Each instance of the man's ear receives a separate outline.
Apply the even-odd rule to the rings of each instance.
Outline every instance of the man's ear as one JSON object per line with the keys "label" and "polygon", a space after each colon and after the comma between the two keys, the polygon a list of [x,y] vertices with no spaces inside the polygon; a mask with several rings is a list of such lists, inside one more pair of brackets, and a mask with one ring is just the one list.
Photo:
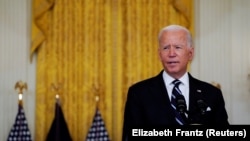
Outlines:
{"label": "man's ear", "polygon": [[194,56],[194,48],[192,46],[189,50],[189,60],[192,61]]}

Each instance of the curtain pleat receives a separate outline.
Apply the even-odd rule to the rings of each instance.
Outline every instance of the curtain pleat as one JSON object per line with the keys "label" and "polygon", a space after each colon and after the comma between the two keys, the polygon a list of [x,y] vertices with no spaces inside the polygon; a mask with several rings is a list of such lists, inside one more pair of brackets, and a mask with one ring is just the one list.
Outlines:
{"label": "curtain pleat", "polygon": [[[132,84],[138,81],[158,74],[162,67],[158,58],[157,48],[158,46],[157,38],[159,30],[164,26],[171,24],[181,24],[191,29],[192,23],[192,0],[181,1],[165,0],[96,0],[60,0],[56,1],[48,0],[33,0],[33,15],[32,40],[31,57],[35,52],[37,56],[36,93],[36,122],[35,141],[44,141],[51,125],[54,114],[55,95],[59,94],[61,99],[62,107],[73,141],[85,140],[95,113],[95,107],[99,108],[111,140],[117,141],[121,140],[122,133],[123,111],[128,87]],[[94,101],[96,96],[99,96],[99,102]],[[44,10],[40,9],[45,3]]]}

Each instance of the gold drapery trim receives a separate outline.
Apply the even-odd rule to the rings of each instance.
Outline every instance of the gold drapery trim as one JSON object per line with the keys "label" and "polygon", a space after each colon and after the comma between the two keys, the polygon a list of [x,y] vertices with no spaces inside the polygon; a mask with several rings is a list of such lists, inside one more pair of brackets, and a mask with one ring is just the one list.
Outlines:
{"label": "gold drapery trim", "polygon": [[[99,108],[111,140],[121,140],[122,133],[123,111],[128,87],[132,84],[138,81],[157,74],[162,69],[157,53],[157,36],[160,29],[169,24],[180,24],[191,28],[192,24],[192,15],[185,13],[188,10],[192,11],[192,0],[175,1],[169,0],[107,0],[103,1],[97,0],[86,0],[82,1],[76,0],[60,0],[56,1],[52,0],[33,0],[33,8],[34,18],[33,18],[31,55],[37,52],[36,97],[36,122],[35,141],[44,141],[50,127],[54,114],[54,98],[56,93],[51,88],[52,84],[59,85],[61,89],[60,94],[62,104],[62,108],[73,140],[85,140],[95,112],[96,106]],[[95,100],[95,95],[99,95],[100,99],[98,105]]]}
{"label": "gold drapery trim", "polygon": [[48,32],[49,20],[49,11],[52,10],[53,4],[54,4],[54,0],[33,0],[32,6],[32,10],[33,14],[32,15],[32,31],[31,35],[32,39],[31,38],[32,44],[31,42],[30,58],[31,62],[34,53],[43,42],[45,41],[47,32]]}
{"label": "gold drapery trim", "polygon": [[177,11],[182,15],[183,15],[183,17],[185,20],[185,24],[188,29],[190,29],[191,28],[192,20],[193,17],[192,14],[193,9],[190,9],[191,6],[192,8],[193,3],[187,0],[172,0],[172,3],[174,7],[176,10]]}

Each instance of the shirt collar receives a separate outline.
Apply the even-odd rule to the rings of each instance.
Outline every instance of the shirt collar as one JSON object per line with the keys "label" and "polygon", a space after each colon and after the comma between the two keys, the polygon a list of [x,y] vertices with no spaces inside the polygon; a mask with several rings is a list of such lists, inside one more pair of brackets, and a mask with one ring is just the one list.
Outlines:
{"label": "shirt collar", "polygon": [[[167,73],[165,72],[167,71],[163,71],[163,78],[166,84],[168,85],[172,85],[172,82],[176,79],[172,77]],[[188,73],[187,72],[180,78],[178,79],[183,83],[181,84],[188,85]]]}

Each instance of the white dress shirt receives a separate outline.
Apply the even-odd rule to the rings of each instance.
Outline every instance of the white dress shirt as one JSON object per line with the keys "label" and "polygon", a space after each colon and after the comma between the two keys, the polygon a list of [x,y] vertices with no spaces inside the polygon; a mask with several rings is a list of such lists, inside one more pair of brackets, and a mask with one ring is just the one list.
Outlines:
{"label": "white dress shirt", "polygon": [[[181,85],[180,83],[179,88],[183,95],[185,99],[187,106],[187,111],[189,108],[189,82],[188,73],[186,72],[179,80],[181,81]],[[163,78],[165,85],[166,86],[170,102],[171,100],[172,90],[174,86],[174,84],[172,82],[176,79],[174,78],[169,75],[164,71],[163,72]]]}

